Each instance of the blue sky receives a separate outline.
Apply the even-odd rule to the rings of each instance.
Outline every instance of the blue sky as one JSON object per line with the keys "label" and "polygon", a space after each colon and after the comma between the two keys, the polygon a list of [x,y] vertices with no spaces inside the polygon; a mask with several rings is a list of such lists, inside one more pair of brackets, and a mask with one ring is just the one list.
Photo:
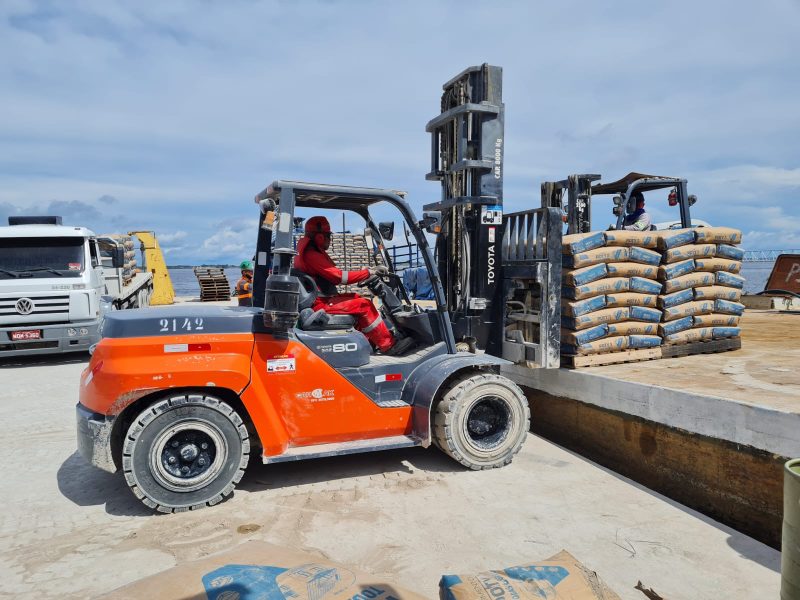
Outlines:
{"label": "blue sky", "polygon": [[[537,206],[539,182],[577,172],[599,172],[607,182],[632,171],[688,177],[690,191],[699,197],[693,216],[718,224],[742,228],[747,248],[800,248],[800,35],[800,4],[795,0],[768,0],[761,2],[393,2],[110,2],[104,1],[42,2],[3,0],[0,11],[0,220],[9,214],[50,213],[101,232],[146,228],[157,231],[170,263],[235,262],[251,254],[255,241],[254,194],[277,178],[406,189],[416,210],[439,197],[438,185],[424,180],[431,146],[423,125],[437,114],[442,83],[467,66],[486,62],[503,66],[506,113],[505,203],[508,211]],[[669,219],[671,213],[657,196],[647,200],[656,220]],[[604,207],[594,210],[597,227],[606,226]]]}

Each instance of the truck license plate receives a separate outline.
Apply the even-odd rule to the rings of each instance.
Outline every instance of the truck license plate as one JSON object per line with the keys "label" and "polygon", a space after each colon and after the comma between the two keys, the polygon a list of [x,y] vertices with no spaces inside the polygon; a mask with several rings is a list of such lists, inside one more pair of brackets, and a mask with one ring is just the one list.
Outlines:
{"label": "truck license plate", "polygon": [[41,338],[41,330],[21,330],[19,331],[13,331],[10,333],[12,342],[13,341],[32,340]]}

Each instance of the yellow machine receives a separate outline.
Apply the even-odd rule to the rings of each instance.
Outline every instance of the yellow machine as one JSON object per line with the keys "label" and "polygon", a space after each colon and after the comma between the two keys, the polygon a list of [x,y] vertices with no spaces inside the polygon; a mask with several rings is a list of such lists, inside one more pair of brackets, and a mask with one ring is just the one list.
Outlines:
{"label": "yellow machine", "polygon": [[147,270],[153,274],[153,291],[149,305],[166,305],[173,304],[175,294],[169,273],[161,250],[154,232],[146,231],[132,231],[128,235],[134,235],[140,240]]}

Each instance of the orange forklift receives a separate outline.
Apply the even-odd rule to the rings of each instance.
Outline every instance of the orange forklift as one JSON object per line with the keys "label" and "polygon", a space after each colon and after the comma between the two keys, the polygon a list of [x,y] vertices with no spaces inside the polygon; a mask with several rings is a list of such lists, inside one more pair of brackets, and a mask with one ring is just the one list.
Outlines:
{"label": "orange forklift", "polygon": [[[146,505],[166,513],[212,506],[231,494],[255,451],[264,464],[434,444],[468,469],[488,469],[508,464],[524,442],[531,419],[527,399],[512,381],[500,375],[501,359],[558,367],[558,309],[545,305],[560,284],[560,215],[557,209],[536,209],[503,221],[495,139],[502,134],[500,90],[488,87],[489,65],[468,69],[446,85],[466,85],[472,95],[460,94],[462,107],[443,107],[442,117],[430,129],[436,139],[450,124],[477,115],[467,138],[474,151],[485,146],[486,159],[447,164],[438,169],[443,180],[466,169],[477,182],[486,181],[460,198],[445,191],[435,213],[417,221],[401,191],[277,180],[255,197],[261,213],[254,275],[254,307],[174,306],[109,313],[102,327],[103,334],[80,381],[80,400],[77,406],[78,451],[94,466],[113,472],[121,469],[132,492]],[[375,275],[363,283],[372,292],[384,320],[398,337],[410,337],[415,344],[402,356],[385,356],[373,350],[351,317],[311,309],[320,291],[311,277],[293,268],[296,208],[348,211],[364,220],[364,235],[377,260],[389,268],[388,276]],[[382,223],[377,227],[373,215],[397,210],[412,233],[433,284],[435,308],[423,310],[411,300],[395,272],[384,240],[391,239],[391,230]],[[492,245],[484,268],[470,260],[450,261],[442,235],[471,228],[473,239]],[[528,280],[525,295],[539,288],[541,314],[528,309],[525,320],[543,323],[534,342],[513,325],[520,302],[513,297]],[[503,236],[504,224],[529,223],[528,235]],[[443,231],[437,240],[437,261],[428,244],[426,232]],[[440,280],[438,261],[459,281]],[[498,92],[494,113],[486,97]],[[470,289],[484,290],[486,297],[469,296]],[[471,289],[466,277],[483,278]]]}

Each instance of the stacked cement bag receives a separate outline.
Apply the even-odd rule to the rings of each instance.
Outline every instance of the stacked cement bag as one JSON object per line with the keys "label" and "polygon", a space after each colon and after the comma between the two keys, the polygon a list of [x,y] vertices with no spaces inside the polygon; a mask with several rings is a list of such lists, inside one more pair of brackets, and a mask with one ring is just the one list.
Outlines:
{"label": "stacked cement bag", "polygon": [[657,235],[645,232],[597,232],[564,236],[562,243],[563,260],[562,295],[562,354],[592,354],[661,346],[657,325],[661,320],[661,311],[657,307],[657,298],[661,291],[661,284],[657,279],[661,254],[654,250],[657,246]]}
{"label": "stacked cement bag", "polygon": [[663,283],[662,293],[658,296],[658,306],[663,310],[663,318],[658,330],[665,344],[683,343],[706,340],[740,337],[739,319],[745,307],[740,302],[745,279],[739,275],[743,250],[737,246],[741,241],[741,231],[723,227],[707,227],[702,228],[673,230],[659,234],[658,246],[662,254],[662,264],[658,270],[658,277]]}

